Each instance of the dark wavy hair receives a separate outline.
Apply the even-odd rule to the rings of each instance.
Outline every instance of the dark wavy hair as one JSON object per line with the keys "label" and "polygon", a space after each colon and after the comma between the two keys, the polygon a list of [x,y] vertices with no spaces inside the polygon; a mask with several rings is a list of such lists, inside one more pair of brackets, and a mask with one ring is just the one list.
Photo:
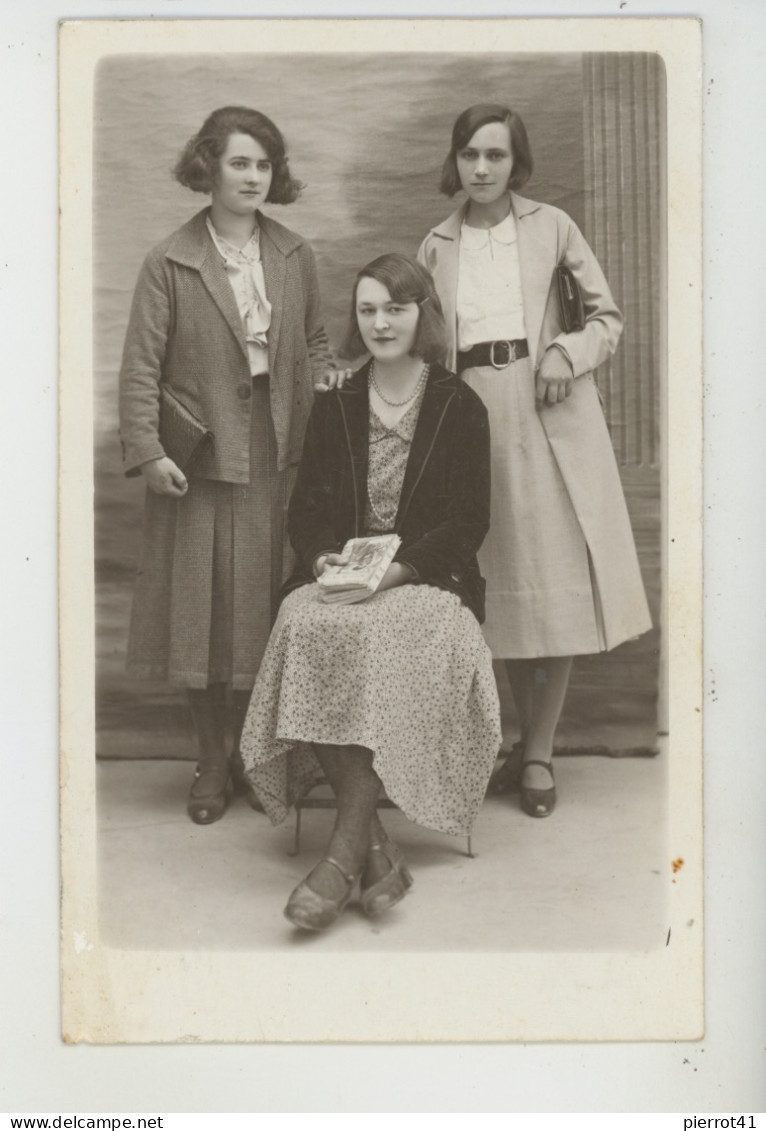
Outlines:
{"label": "dark wavy hair", "polygon": [[444,162],[440,184],[440,192],[452,198],[462,187],[457,166],[457,152],[466,147],[477,130],[490,123],[499,122],[508,125],[513,163],[508,188],[517,191],[527,183],[533,170],[533,160],[525,126],[520,116],[515,112],[500,104],[478,104],[463,111],[455,121],[452,132],[451,148]]}
{"label": "dark wavy hair", "polygon": [[385,286],[394,302],[403,304],[416,302],[420,309],[417,331],[410,354],[430,363],[443,364],[447,355],[447,330],[440,302],[430,272],[414,259],[401,253],[389,253],[378,257],[360,270],[353,285],[349,326],[341,351],[344,358],[357,358],[368,351],[359,330],[356,314],[356,301],[358,285],[363,278],[372,278]]}
{"label": "dark wavy hair", "polygon": [[175,177],[181,184],[196,192],[211,193],[219,170],[219,160],[225,151],[230,135],[240,133],[248,135],[261,145],[272,163],[272,180],[266,201],[279,204],[289,204],[297,199],[304,185],[290,174],[284,138],[277,126],[262,112],[245,107],[227,106],[216,110],[210,114],[199,131],[187,143],[173,171]]}

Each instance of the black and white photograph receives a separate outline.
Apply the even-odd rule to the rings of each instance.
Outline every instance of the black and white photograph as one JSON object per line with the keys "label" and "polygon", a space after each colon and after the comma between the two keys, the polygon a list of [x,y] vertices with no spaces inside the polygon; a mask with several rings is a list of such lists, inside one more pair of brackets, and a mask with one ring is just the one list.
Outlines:
{"label": "black and white photograph", "polygon": [[[42,0],[3,6],[0,336],[3,346],[3,822],[0,1102],[8,1126],[242,1127],[292,1111],[323,1121],[419,1112],[419,1122],[608,1127],[758,1126],[763,1122],[764,874],[764,412],[762,389],[764,12],[760,0],[482,0],[362,3],[353,0]],[[557,575],[574,564],[570,505],[586,551],[589,640],[574,602],[538,607],[528,622],[499,589],[536,566]],[[426,557],[435,516],[469,488],[463,573]],[[549,756],[518,686],[525,664],[533,665],[538,704],[563,660]],[[355,507],[313,550],[310,523],[340,503]],[[454,393],[465,411],[446,414],[424,456],[434,398]],[[209,687],[216,742],[201,750],[199,722]],[[152,490],[142,465],[167,473],[178,497]],[[197,217],[204,261],[177,242]],[[500,321],[469,336],[506,285]],[[240,173],[221,163],[231,137],[244,146]],[[322,738],[269,731],[331,722]],[[592,389],[578,437],[565,424]],[[489,350],[458,372],[458,356],[485,342]],[[493,537],[516,548],[496,564]]]}
{"label": "black and white photograph", "polygon": [[[82,580],[77,623],[63,609],[65,705],[76,688],[83,745],[64,751],[64,1024],[73,1041],[409,1039],[652,1039],[699,1036],[702,1015],[699,803],[677,806],[679,781],[700,789],[699,421],[692,412],[679,428],[667,379],[672,356],[677,394],[699,399],[700,322],[676,266],[680,247],[694,288],[696,134],[677,129],[699,48],[690,20],[620,36],[497,22],[464,38],[457,23],[372,25],[231,24],[184,24],[183,44],[161,24],[63,25],[62,518],[87,532],[62,567]],[[563,993],[551,970],[578,967],[590,988],[586,1010],[574,975]],[[92,496],[84,486],[87,419],[93,425]],[[524,984],[521,1000],[499,973],[510,968]],[[686,190],[686,217],[669,205]],[[392,971],[407,978],[391,1001]]]}

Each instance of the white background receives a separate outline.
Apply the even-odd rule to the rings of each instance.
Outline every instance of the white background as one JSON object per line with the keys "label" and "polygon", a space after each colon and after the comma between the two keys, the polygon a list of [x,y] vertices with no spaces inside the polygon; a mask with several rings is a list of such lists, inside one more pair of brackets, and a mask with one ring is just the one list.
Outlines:
{"label": "white background", "polygon": [[[765,1108],[764,1072],[766,773],[764,661],[766,451],[763,395],[764,360],[755,349],[764,315],[764,143],[766,8],[760,0],[676,1],[670,6],[638,0],[533,2],[345,3],[196,3],[192,0],[72,2],[0,0],[0,85],[4,168],[0,183],[0,372],[5,393],[0,432],[6,488],[2,497],[2,768],[0,806],[2,845],[2,1036],[0,1040],[0,1110],[23,1112],[197,1111],[300,1112],[749,1111]],[[698,15],[704,22],[706,66],[701,81],[705,111],[706,497],[706,832],[707,1034],[697,1043],[626,1045],[303,1047],[254,1046],[66,1047],[59,1039],[55,508],[56,488],[56,22],[64,18],[362,15],[375,16],[615,16]]]}

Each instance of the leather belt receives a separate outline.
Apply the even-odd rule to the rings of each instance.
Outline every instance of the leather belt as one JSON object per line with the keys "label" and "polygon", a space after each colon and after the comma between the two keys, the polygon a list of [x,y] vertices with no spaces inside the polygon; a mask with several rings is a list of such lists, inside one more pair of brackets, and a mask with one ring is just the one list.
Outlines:
{"label": "leather belt", "polygon": [[499,340],[476,344],[468,350],[459,352],[457,356],[457,370],[459,374],[465,369],[477,367],[490,366],[498,370],[507,368],[511,363],[529,356],[528,344],[525,338],[515,340]]}

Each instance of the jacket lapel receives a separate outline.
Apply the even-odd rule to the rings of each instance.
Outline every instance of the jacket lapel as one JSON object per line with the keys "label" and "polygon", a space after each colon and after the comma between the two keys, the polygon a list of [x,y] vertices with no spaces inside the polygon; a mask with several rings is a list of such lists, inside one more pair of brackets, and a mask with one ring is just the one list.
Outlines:
{"label": "jacket lapel", "polygon": [[218,252],[210,240],[210,249],[200,267],[200,274],[207,289],[226,320],[240,347],[244,356],[248,356],[242,321],[232,287],[226,275],[225,268]]}
{"label": "jacket lapel", "polygon": [[[432,371],[425,391],[408,458],[400,497],[395,526],[400,530],[435,443],[447,407],[455,393],[450,375],[440,368]],[[362,534],[366,503],[369,454],[369,407],[368,386],[369,362],[361,370],[357,371],[338,393],[353,473],[357,522],[357,537]]]}
{"label": "jacket lapel", "polygon": [[271,321],[268,333],[269,372],[275,373],[276,369],[275,360],[277,356],[282,320],[284,290],[287,270],[285,253],[275,240],[273,230],[263,217],[259,214],[261,233],[260,245],[266,295],[271,305]]}
{"label": "jacket lapel", "polygon": [[459,243],[460,229],[466,210],[464,205],[431,231],[439,239],[437,255],[432,263],[425,263],[434,279],[436,289],[440,299],[445,320],[449,335],[449,355],[447,361],[449,368],[455,370],[457,358],[457,295],[459,260]]}
{"label": "jacket lapel", "polygon": [[553,279],[553,272],[556,265],[555,252],[537,233],[537,214],[541,205],[511,193],[512,206],[516,223],[525,324],[530,357],[536,366],[543,319]]}
{"label": "jacket lapel", "polygon": [[247,358],[247,347],[241,319],[232,287],[226,275],[225,268],[207,229],[206,220],[209,211],[205,208],[180,229],[166,253],[169,258],[198,271],[206,288],[219,309],[239,345],[243,355]]}
{"label": "jacket lapel", "polygon": [[419,483],[437,437],[447,407],[455,393],[449,375],[440,369],[430,373],[417,422],[406,467],[396,519],[396,527],[399,531],[405,518],[413,495]]}
{"label": "jacket lapel", "polygon": [[337,393],[345,430],[345,435],[352,472],[356,523],[355,536],[362,536],[366,501],[368,465],[369,457],[369,409],[368,386],[369,362],[353,375]]}

